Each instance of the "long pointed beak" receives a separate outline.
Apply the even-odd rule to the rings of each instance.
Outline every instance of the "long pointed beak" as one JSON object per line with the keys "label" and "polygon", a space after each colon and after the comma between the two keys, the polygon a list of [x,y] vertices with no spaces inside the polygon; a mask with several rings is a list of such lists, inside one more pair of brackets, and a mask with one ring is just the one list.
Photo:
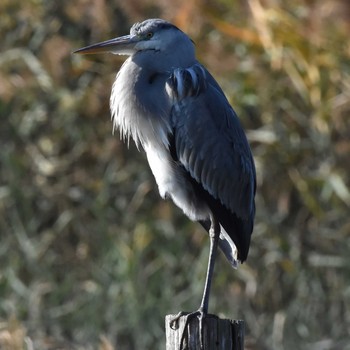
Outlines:
{"label": "long pointed beak", "polygon": [[135,45],[137,44],[138,40],[137,36],[129,35],[124,36],[105,41],[87,46],[79,49],[72,53],[85,54],[94,54],[99,53],[110,52],[114,54],[125,55],[132,55],[135,51]]}

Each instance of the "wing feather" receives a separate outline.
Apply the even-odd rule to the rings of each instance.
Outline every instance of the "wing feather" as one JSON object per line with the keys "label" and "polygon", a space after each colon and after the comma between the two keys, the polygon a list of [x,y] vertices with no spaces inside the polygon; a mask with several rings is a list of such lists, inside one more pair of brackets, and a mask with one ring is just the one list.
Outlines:
{"label": "wing feather", "polygon": [[[250,217],[253,207],[253,201],[255,189],[255,169],[249,146],[245,135],[235,114],[225,98],[218,93],[215,89],[209,86],[205,93],[195,97],[187,97],[178,102],[178,108],[174,109],[172,118],[176,136],[175,141],[178,159],[195,180],[200,182],[207,191],[233,212],[243,219]],[[227,117],[231,119],[229,128],[225,120]],[[183,121],[178,123],[178,119]]]}
{"label": "wing feather", "polygon": [[[190,74],[184,74],[178,69],[176,73],[177,86],[183,74],[187,78],[181,86],[181,90],[174,94],[174,106],[172,110],[172,125],[176,157],[191,177],[205,193],[203,195],[209,203],[211,210],[221,219],[221,223],[225,230],[233,239],[241,256],[241,260],[245,260],[249,247],[250,237],[252,230],[255,211],[254,199],[256,182],[255,168],[249,145],[239,120],[216,81],[204,68],[191,69]],[[188,79],[193,77],[195,71],[197,79]],[[199,86],[188,86],[191,82]]]}

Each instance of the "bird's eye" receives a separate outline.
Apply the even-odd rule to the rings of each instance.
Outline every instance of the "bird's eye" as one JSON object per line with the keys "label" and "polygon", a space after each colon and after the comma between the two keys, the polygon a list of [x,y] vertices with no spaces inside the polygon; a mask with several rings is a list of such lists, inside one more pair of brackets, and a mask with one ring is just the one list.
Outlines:
{"label": "bird's eye", "polygon": [[146,38],[149,39],[153,37],[153,32],[149,32],[146,34]]}

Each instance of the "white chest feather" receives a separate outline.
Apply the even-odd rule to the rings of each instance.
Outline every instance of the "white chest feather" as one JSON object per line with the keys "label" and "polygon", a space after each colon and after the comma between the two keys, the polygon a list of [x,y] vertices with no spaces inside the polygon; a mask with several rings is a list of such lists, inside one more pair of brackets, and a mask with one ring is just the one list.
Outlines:
{"label": "white chest feather", "polygon": [[138,66],[129,58],[124,64],[122,68],[119,72],[113,85],[110,101],[111,112],[114,126],[120,130],[121,137],[128,140],[132,138],[138,147],[146,144],[151,141],[157,140],[166,145],[168,141],[167,134],[171,132],[169,114],[170,116],[171,104],[170,98],[164,88],[167,75],[159,74],[153,79],[152,75],[147,70],[143,70]]}
{"label": "white chest feather", "polygon": [[189,180],[185,173],[185,171],[172,160],[169,152],[166,148],[159,145],[155,147],[149,144],[144,146],[149,164],[158,186],[160,195],[164,198],[170,197],[179,208],[192,220],[205,220],[209,219],[210,211],[206,204],[197,197]]}

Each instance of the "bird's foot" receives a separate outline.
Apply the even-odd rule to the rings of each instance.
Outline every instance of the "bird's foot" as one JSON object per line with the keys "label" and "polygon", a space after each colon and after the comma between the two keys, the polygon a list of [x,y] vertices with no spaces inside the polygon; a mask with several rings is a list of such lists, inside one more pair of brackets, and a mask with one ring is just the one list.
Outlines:
{"label": "bird's foot", "polygon": [[184,344],[185,336],[187,329],[188,325],[192,322],[193,319],[198,318],[199,326],[199,341],[200,349],[204,349],[204,341],[203,343],[204,335],[203,319],[209,314],[205,313],[201,308],[196,311],[189,313],[181,311],[176,315],[174,317],[170,323],[170,327],[175,330],[179,327],[179,321],[182,316],[186,316],[185,326],[184,327],[183,332],[181,336],[180,346],[179,350],[185,349],[183,348]]}

